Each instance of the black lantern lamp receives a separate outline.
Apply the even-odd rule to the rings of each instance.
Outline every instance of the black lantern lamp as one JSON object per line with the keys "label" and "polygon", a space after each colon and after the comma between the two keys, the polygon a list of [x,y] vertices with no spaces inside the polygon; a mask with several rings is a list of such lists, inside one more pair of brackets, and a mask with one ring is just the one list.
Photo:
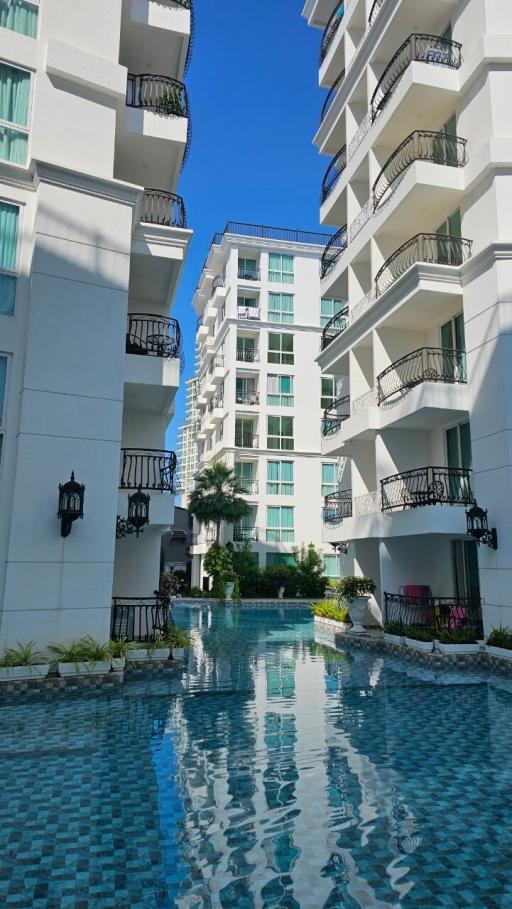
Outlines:
{"label": "black lantern lamp", "polygon": [[61,535],[66,538],[71,532],[72,523],[78,518],[83,519],[83,510],[85,486],[76,482],[72,471],[70,481],[64,484],[59,484],[59,496],[58,517],[61,521]]}
{"label": "black lantern lamp", "polygon": [[116,538],[121,539],[131,534],[135,533],[138,538],[143,531],[144,526],[149,523],[149,512],[150,496],[142,492],[140,486],[138,491],[132,495],[128,496],[128,513],[126,519],[117,516],[116,533]]}
{"label": "black lantern lamp", "polygon": [[467,524],[467,533],[476,540],[478,544],[482,543],[493,549],[497,550],[497,533],[496,528],[489,529],[488,524],[488,512],[480,507],[476,502],[471,509],[466,512]]}
{"label": "black lantern lamp", "polygon": [[344,554],[345,556],[348,552],[348,542],[336,542],[330,544],[335,552],[339,554]]}

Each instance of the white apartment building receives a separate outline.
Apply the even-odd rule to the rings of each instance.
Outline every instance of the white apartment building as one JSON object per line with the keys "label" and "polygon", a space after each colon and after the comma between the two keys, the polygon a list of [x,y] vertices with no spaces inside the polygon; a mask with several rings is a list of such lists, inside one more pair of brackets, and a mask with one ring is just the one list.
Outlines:
{"label": "white apartment building", "polygon": [[[190,47],[191,0],[13,0],[0,5],[0,647],[32,639],[40,646],[88,634],[105,641],[111,631],[112,597],[123,606],[122,630],[135,635],[144,610],[133,607],[132,597],[154,610],[159,573],[160,537],[173,522],[175,454],[165,450],[165,433],[172,414],[180,372],[180,331],[169,312],[192,233],[186,229],[184,202],[175,193],[187,146],[189,127],[186,89],[182,81]],[[83,520],[59,522],[59,484],[67,484],[73,471],[78,485],[69,504],[83,514]],[[126,533],[148,518],[141,535]]]}
{"label": "white apartment building", "polygon": [[198,460],[196,434],[199,428],[199,417],[197,403],[199,384],[199,379],[195,376],[186,381],[186,408],[185,421],[179,428],[177,447],[178,463],[179,490],[182,496],[183,507],[187,507],[188,497],[194,486],[194,478],[197,471]]}
{"label": "white apartment building", "polygon": [[[232,465],[244,486],[251,509],[250,515],[233,528],[224,527],[225,541],[249,542],[261,566],[293,561],[293,549],[309,542],[322,547],[322,497],[337,488],[338,459],[321,455],[321,412],[338,397],[334,379],[321,375],[315,361],[323,327],[340,305],[338,300],[320,299],[319,259],[329,235],[229,222],[223,234],[215,234],[192,302],[201,320],[197,335],[200,346],[198,407],[202,418],[197,437],[200,469],[218,459]],[[193,550],[193,584],[200,584],[203,576],[202,558],[215,538],[213,527],[199,530]],[[340,575],[340,558],[329,544],[323,549],[327,575]]]}
{"label": "white apartment building", "polygon": [[[338,376],[344,388],[324,425],[323,457],[345,456],[350,460],[337,492],[325,502],[325,542],[353,541],[356,571],[375,577],[378,601],[391,618],[406,597],[428,599],[440,615],[476,613],[481,596],[485,630],[512,623],[512,491],[510,346],[512,263],[512,222],[510,218],[512,131],[509,101],[512,89],[512,6],[499,0],[358,0],[333,4],[333,0],[308,0],[303,13],[311,25],[322,29],[319,79],[328,90],[314,142],[330,160],[322,187],[321,223],[339,228],[321,256],[321,294],[345,301],[324,332],[319,362],[324,374]],[[488,513],[488,528],[497,528],[497,550],[469,536],[466,514],[475,501]]]}

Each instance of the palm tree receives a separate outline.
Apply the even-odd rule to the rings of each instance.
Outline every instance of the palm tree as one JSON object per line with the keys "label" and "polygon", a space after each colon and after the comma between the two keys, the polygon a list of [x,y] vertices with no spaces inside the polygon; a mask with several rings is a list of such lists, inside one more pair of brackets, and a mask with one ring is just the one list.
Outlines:
{"label": "palm tree", "polygon": [[251,509],[247,502],[239,496],[246,491],[235,473],[225,462],[219,461],[210,466],[205,468],[197,475],[195,487],[189,497],[188,510],[201,524],[214,523],[216,527],[216,545],[220,540],[220,530],[222,521],[233,524],[249,513]]}

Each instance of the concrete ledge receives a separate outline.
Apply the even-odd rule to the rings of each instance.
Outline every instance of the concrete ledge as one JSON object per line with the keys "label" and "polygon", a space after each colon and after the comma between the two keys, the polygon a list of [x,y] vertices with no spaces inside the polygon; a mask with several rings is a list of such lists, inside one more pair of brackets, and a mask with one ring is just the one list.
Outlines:
{"label": "concrete ledge", "polygon": [[230,606],[237,608],[281,608],[285,607],[306,608],[311,608],[316,601],[311,599],[307,600],[301,599],[286,599],[270,598],[244,599],[237,601],[222,601],[215,598],[196,598],[184,597],[173,600],[173,609],[180,606],[191,607],[198,607],[202,605],[217,606],[223,607]]}
{"label": "concrete ledge", "polygon": [[63,677],[53,674],[44,679],[9,681],[0,683],[0,700],[9,698],[14,694],[24,694],[28,693],[41,694],[49,692],[78,691],[119,690],[125,683],[142,677],[146,675],[150,676],[181,672],[185,663],[180,660],[169,660],[167,661],[145,661],[139,666],[134,664],[127,666],[124,671]]}

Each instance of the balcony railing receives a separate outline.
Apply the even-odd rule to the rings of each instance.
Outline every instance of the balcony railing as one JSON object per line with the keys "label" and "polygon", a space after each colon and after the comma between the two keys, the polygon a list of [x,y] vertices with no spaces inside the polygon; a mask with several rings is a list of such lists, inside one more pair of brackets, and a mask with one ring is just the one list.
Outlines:
{"label": "balcony railing", "polygon": [[396,361],[377,376],[378,400],[379,405],[395,395],[407,391],[424,382],[439,382],[451,384],[467,382],[466,351],[428,347],[422,347],[410,353]]}
{"label": "balcony railing", "polygon": [[324,524],[339,524],[343,519],[352,517],[352,490],[339,490],[324,497],[323,518]]}
{"label": "balcony railing", "polygon": [[339,398],[333,402],[331,406],[325,409],[322,421],[322,433],[323,437],[328,437],[334,435],[339,429],[343,422],[349,418],[351,414],[350,405],[350,396],[348,395]]}
{"label": "balcony railing", "polygon": [[320,50],[320,57],[319,61],[321,66],[327,54],[330,46],[338,29],[345,12],[346,2],[336,3],[336,6],[327,24],[322,38]]}
{"label": "balcony railing", "polygon": [[235,446],[240,448],[253,449],[258,448],[258,436],[254,435],[246,434],[238,434],[238,432],[235,436]]}
{"label": "balcony railing", "polygon": [[400,622],[406,627],[414,626],[424,628],[437,633],[442,630],[451,631],[470,629],[475,632],[477,638],[483,637],[483,628],[481,602],[479,597],[436,597],[428,596],[422,597],[408,596],[404,594],[396,594],[384,593],[384,622]]}
{"label": "balcony railing", "polygon": [[185,85],[179,81],[166,76],[150,74],[128,74],[126,104],[131,107],[151,109],[164,116],[188,117],[188,104],[187,93]]}
{"label": "balcony railing", "polygon": [[383,73],[373,94],[371,104],[372,121],[374,121],[387,105],[399,81],[411,62],[421,62],[456,69],[460,68],[462,61],[461,44],[450,39],[433,35],[423,34],[411,34],[397,51]]}
{"label": "balcony railing", "polygon": [[346,146],[344,146],[336,155],[330,163],[324,176],[321,189],[321,204],[324,203],[336,185],[347,164]]}
{"label": "balcony railing", "polygon": [[320,270],[321,274],[321,278],[325,278],[333,268],[341,255],[347,247],[348,241],[347,225],[345,225],[332,236],[326,245],[322,254]]}
{"label": "balcony railing", "polygon": [[467,163],[466,140],[440,132],[426,131],[422,130],[411,133],[392,154],[386,162],[374,184],[372,193],[374,211],[378,207],[390,189],[398,179],[410,166],[413,162],[423,160],[446,166],[457,167],[462,167]]}
{"label": "balcony railing", "polygon": [[257,542],[259,535],[257,527],[250,528],[240,527],[233,527],[233,542],[239,543],[246,542]]}
{"label": "balcony railing", "polygon": [[381,8],[385,0],[374,0],[373,4],[371,8],[369,16],[368,21],[369,28],[371,28],[375,22],[379,14]]}
{"label": "balcony railing", "polygon": [[237,319],[260,320],[260,310],[255,307],[238,307],[237,312]]}
{"label": "balcony railing", "polygon": [[259,393],[255,392],[236,394],[236,404],[240,404],[246,406],[259,405],[260,401]]}
{"label": "balcony railing", "polygon": [[422,233],[417,235],[397,249],[386,261],[377,274],[375,280],[375,289],[377,297],[383,293],[409,269],[414,265],[420,263],[460,266],[471,257],[472,240],[448,235]]}
{"label": "balcony railing", "polygon": [[134,313],[128,315],[128,328],[126,338],[126,352],[131,354],[155,356],[170,359],[180,357],[181,337],[180,325],[176,319],[141,313]]}
{"label": "balcony railing", "polygon": [[329,90],[324,102],[321,112],[320,123],[322,123],[331,107],[339,89],[345,78],[345,69],[343,69]]}
{"label": "balcony railing", "polygon": [[182,228],[186,228],[186,214],[184,202],[182,197],[173,193],[154,189],[145,189],[143,197],[143,206],[141,218],[141,222],[155,224],[163,226]]}
{"label": "balcony railing", "polygon": [[164,450],[153,450],[126,448],[121,451],[122,461],[120,489],[135,489],[152,490],[175,493],[175,476],[177,464],[176,454],[172,451]]}
{"label": "balcony railing", "polygon": [[386,512],[395,509],[401,509],[440,504],[453,505],[468,505],[474,503],[474,497],[471,485],[471,470],[467,468],[433,467],[429,466],[399,473],[381,480],[382,511]]}
{"label": "balcony railing", "polygon": [[111,639],[116,640],[124,639],[130,642],[143,642],[150,643],[158,636],[166,635],[174,622],[171,615],[169,598],[157,595],[143,598],[117,597],[112,598],[111,625]]}
{"label": "balcony railing", "polygon": [[249,495],[258,495],[258,482],[255,480],[248,480],[239,477],[238,480],[239,484],[242,489],[244,494]]}
{"label": "balcony railing", "polygon": [[214,293],[217,288],[224,288],[225,286],[225,274],[221,274],[216,276],[213,280],[212,285],[212,289]]}
{"label": "balcony railing", "polygon": [[192,535],[192,545],[201,545],[214,543],[216,540],[216,532],[215,528],[202,528],[200,532]]}
{"label": "balcony railing", "polygon": [[224,356],[220,355],[215,355],[212,359],[210,363],[209,370],[209,375],[212,375],[217,368],[222,369],[224,368]]}
{"label": "balcony railing", "polygon": [[237,348],[236,353],[236,357],[237,361],[249,363],[259,362],[259,351],[254,349],[242,348]]}
{"label": "balcony railing", "polygon": [[217,409],[223,409],[224,405],[224,401],[223,397],[215,396],[210,401],[208,407],[208,412],[211,413]]}
{"label": "balcony railing", "polygon": [[259,281],[261,280],[261,269],[257,266],[244,266],[238,265],[238,277],[240,280]]}
{"label": "balcony railing", "polygon": [[330,319],[325,326],[322,333],[321,344],[321,350],[323,350],[342,332],[349,326],[349,307],[347,305]]}

